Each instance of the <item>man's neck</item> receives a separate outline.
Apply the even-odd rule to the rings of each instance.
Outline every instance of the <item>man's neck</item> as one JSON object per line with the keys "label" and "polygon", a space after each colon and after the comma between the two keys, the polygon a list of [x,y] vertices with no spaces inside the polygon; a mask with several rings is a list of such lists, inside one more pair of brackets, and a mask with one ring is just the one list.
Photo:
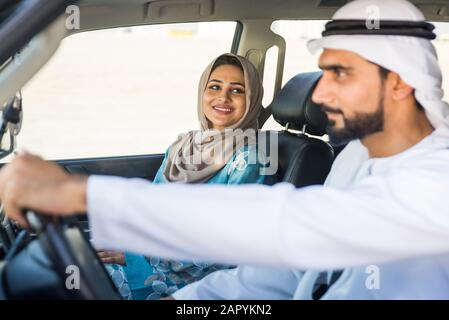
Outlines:
{"label": "man's neck", "polygon": [[389,122],[385,122],[383,131],[367,136],[361,140],[363,144],[368,150],[370,158],[379,158],[392,156],[402,152],[410,148],[432,133],[434,129],[425,115],[424,111],[417,111],[415,112],[411,112],[406,115],[402,114],[391,118]]}

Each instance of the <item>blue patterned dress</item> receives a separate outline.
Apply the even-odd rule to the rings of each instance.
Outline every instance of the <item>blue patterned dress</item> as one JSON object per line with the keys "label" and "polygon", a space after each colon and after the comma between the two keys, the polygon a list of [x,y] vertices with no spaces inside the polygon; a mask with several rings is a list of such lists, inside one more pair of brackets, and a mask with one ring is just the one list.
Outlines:
{"label": "blue patterned dress", "polygon": [[[110,265],[105,265],[124,299],[143,300],[153,300],[169,296],[179,289],[190,283],[201,279],[208,274],[217,270],[232,268],[234,266],[214,264],[197,261],[178,261],[153,257],[147,257],[125,251],[126,266]],[[237,151],[227,165],[207,182],[211,184],[272,184],[276,182],[274,176],[264,174],[264,170],[268,167],[269,163],[262,153],[258,154],[256,144],[244,147]],[[168,150],[153,182],[154,183],[168,183],[163,174],[167,160]]]}

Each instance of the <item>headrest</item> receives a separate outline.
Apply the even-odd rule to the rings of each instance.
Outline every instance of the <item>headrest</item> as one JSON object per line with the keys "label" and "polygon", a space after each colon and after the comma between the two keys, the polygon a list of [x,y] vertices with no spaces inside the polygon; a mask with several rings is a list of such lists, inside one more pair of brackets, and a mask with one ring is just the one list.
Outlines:
{"label": "headrest", "polygon": [[323,72],[311,72],[309,73],[302,73],[297,75],[287,82],[275,98],[271,104],[272,112],[274,119],[283,126],[288,125],[288,129],[298,130],[302,131],[305,124],[305,132],[314,135],[320,136],[326,134],[327,117],[320,107],[320,106],[312,102],[311,98],[313,91],[317,84]]}

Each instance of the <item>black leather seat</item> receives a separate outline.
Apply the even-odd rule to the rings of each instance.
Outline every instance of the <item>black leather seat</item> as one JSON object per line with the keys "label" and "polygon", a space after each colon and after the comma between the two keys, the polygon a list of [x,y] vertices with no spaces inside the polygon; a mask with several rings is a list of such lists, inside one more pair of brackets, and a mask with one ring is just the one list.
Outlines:
{"label": "black leather seat", "polygon": [[[327,119],[321,108],[311,101],[311,95],[321,75],[321,72],[312,72],[299,74],[290,80],[282,89],[272,102],[271,107],[274,119],[280,124],[285,127],[285,131],[267,131],[263,132],[277,135],[278,143],[278,164],[277,177],[278,181],[289,182],[299,187],[317,184],[323,184],[330,170],[334,158],[333,149],[328,143],[316,137],[311,137],[306,134],[321,136],[325,134]],[[262,135],[266,141],[258,141],[269,145],[274,136]],[[267,146],[267,151],[272,160],[273,151]]]}

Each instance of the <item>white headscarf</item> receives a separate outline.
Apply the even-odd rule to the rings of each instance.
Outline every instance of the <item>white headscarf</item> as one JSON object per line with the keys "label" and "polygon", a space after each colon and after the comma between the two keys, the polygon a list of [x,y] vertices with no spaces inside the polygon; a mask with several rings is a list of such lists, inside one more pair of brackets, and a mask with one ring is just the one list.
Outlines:
{"label": "white headscarf", "polygon": [[[318,39],[310,40],[307,45],[311,53],[315,53],[322,48],[352,51],[367,60],[383,67],[398,74],[402,80],[415,89],[415,98],[423,107],[429,120],[434,128],[444,124],[449,125],[449,105],[443,99],[444,93],[442,87],[442,76],[436,51],[432,43],[427,39],[410,36],[382,35],[329,35]],[[366,20],[368,23],[374,19],[385,20],[416,21],[426,21],[421,11],[408,1],[404,0],[356,0],[340,8],[333,16],[332,20]]]}

